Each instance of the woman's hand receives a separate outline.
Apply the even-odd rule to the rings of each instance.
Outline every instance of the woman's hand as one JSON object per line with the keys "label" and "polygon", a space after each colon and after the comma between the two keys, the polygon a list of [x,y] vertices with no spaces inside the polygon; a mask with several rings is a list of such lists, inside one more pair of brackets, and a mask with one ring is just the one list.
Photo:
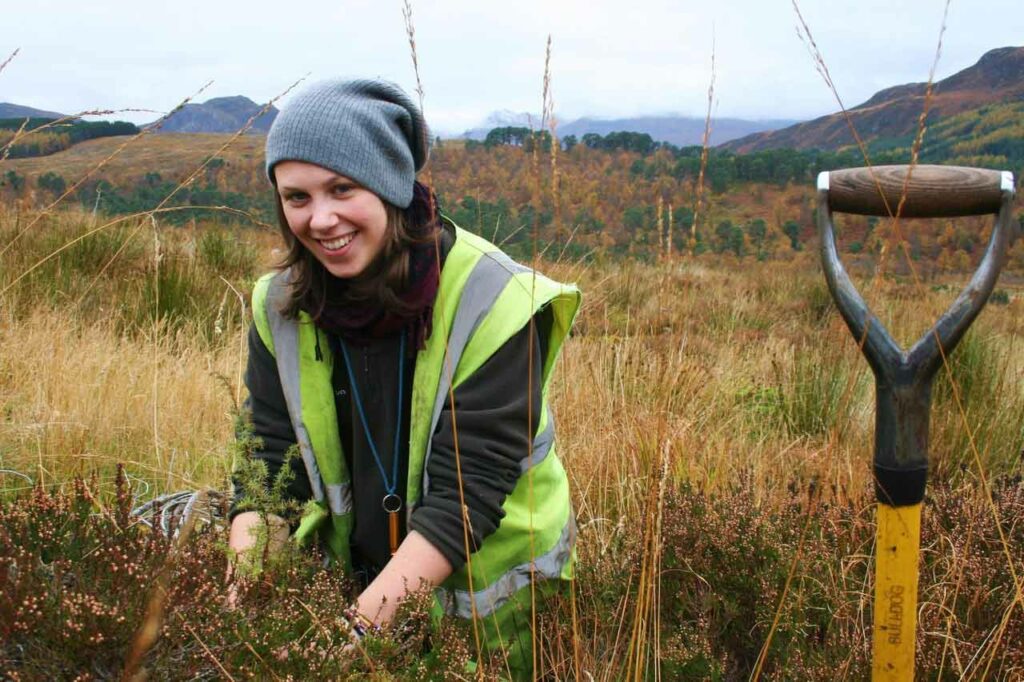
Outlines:
{"label": "woman's hand", "polygon": [[[271,514],[266,515],[266,522],[269,527],[266,531],[266,542],[261,552],[257,546],[264,529],[264,515],[254,511],[240,513],[234,517],[230,529],[228,542],[229,558],[226,575],[227,592],[226,599],[229,609],[237,606],[239,580],[252,573],[254,569],[262,568],[263,558],[279,551],[287,541],[289,533],[288,525],[281,517]],[[237,567],[242,567],[241,575],[236,575]]]}
{"label": "woman's hand", "polygon": [[355,606],[360,614],[377,626],[385,626],[392,620],[399,603],[407,594],[425,586],[436,587],[452,573],[452,566],[442,553],[421,534],[414,530],[408,534],[394,555],[381,572],[357,598]]}

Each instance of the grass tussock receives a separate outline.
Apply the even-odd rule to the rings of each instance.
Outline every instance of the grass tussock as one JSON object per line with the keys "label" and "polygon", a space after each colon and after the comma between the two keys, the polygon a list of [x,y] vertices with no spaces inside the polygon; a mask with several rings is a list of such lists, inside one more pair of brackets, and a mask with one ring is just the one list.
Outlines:
{"label": "grass tussock", "polygon": [[974,452],[975,447],[984,470],[1004,470],[1021,464],[1024,456],[1024,386],[1020,368],[1013,360],[1019,346],[1014,338],[1009,343],[990,331],[973,329],[967,334],[949,360],[948,368],[939,369],[934,390],[935,409],[932,424],[936,446],[932,450],[932,463],[942,477],[954,477],[959,472],[976,467]]}
{"label": "grass tussock", "polygon": [[0,214],[0,244],[6,246],[0,271],[0,290],[5,314],[21,319],[44,307],[62,312],[69,320],[114,324],[118,331],[136,335],[149,332],[156,324],[175,331],[184,330],[216,346],[216,333],[245,324],[247,317],[236,292],[247,290],[261,270],[265,252],[258,236],[239,238],[239,230],[211,224],[182,228],[161,226],[158,215],[132,218],[113,218],[80,210],[35,215],[7,209]]}

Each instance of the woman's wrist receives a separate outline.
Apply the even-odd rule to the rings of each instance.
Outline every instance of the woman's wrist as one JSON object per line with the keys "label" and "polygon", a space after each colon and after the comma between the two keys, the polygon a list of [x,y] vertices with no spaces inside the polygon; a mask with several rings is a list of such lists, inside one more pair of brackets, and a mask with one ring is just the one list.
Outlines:
{"label": "woman's wrist", "polygon": [[348,621],[351,628],[351,632],[357,639],[362,640],[367,634],[380,632],[381,627],[360,611],[356,603],[351,606],[342,613]]}

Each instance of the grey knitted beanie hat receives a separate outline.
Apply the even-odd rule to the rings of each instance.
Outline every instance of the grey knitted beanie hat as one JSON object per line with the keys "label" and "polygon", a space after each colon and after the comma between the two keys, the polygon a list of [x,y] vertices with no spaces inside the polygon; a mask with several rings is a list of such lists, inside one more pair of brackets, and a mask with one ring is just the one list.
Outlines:
{"label": "grey knitted beanie hat", "polygon": [[393,205],[406,209],[412,200],[415,175],[425,164],[429,153],[429,131],[418,107],[396,84],[380,80],[354,80],[332,79],[312,84],[296,94],[275,119],[268,134],[266,145],[266,173],[274,184],[274,166],[280,161],[295,160],[313,163],[352,179]]}

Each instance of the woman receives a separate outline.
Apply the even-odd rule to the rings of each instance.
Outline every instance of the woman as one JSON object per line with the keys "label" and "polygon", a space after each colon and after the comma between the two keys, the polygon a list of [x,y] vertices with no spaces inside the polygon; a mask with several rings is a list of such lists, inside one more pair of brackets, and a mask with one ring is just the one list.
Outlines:
{"label": "woman", "polygon": [[[274,189],[287,255],[278,272],[261,278],[255,287],[247,382],[255,434],[264,443],[254,456],[265,460],[272,479],[284,461],[291,461],[297,475],[287,494],[310,503],[292,535],[302,544],[316,539],[363,587],[350,611],[355,633],[388,624],[406,591],[425,584],[435,589],[437,609],[473,621],[485,654],[501,650],[514,675],[532,671],[531,611],[537,599],[570,578],[575,529],[565,473],[554,451],[553,423],[546,399],[550,374],[580,304],[578,289],[554,282],[512,261],[493,245],[438,218],[432,193],[414,180],[428,156],[429,132],[415,104],[396,86],[387,82],[331,80],[315,84],[296,95],[275,121],[267,137],[266,170]],[[233,517],[229,545],[240,554],[253,545],[260,514],[244,510]],[[302,457],[286,460],[285,452],[297,442]]]}

